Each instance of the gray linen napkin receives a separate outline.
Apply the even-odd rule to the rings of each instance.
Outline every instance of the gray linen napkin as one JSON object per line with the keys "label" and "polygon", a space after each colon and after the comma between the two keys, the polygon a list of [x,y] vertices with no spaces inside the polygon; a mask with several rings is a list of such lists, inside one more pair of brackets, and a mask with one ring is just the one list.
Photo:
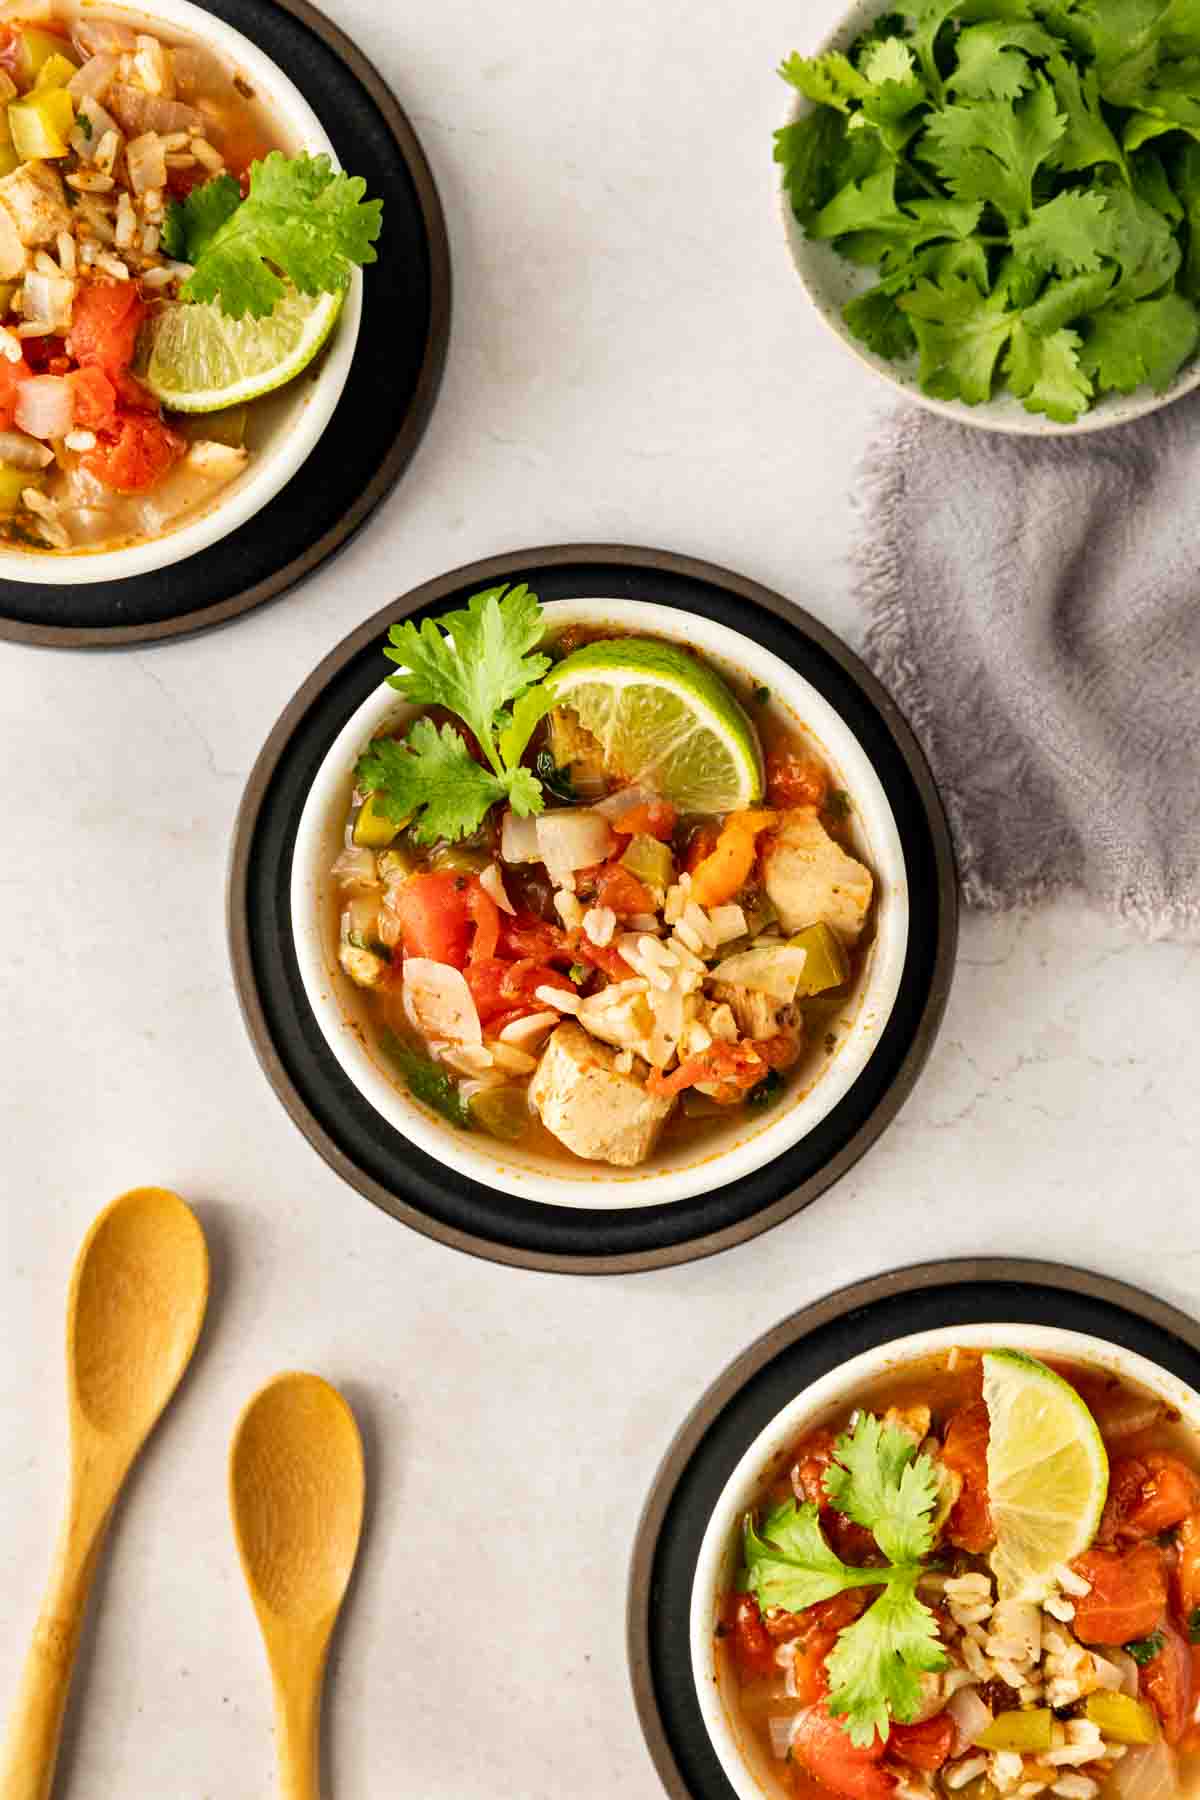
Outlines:
{"label": "gray linen napkin", "polygon": [[1155,937],[1200,934],[1200,395],[1133,425],[1062,439],[1002,438],[908,407],[888,419],[866,466],[857,564],[868,612],[867,658],[896,698],[924,746],[950,815],[968,905],[994,909],[1025,905],[1073,888]]}

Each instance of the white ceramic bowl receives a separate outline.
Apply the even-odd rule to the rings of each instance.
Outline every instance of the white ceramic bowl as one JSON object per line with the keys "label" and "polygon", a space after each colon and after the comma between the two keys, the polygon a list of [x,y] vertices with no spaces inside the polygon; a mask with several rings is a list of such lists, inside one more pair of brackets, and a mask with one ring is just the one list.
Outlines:
{"label": "white ceramic bowl", "polygon": [[743,1455],[723,1490],[702,1541],[693,1584],[690,1614],[690,1657],[702,1714],[716,1753],[739,1800],[789,1800],[791,1793],[751,1738],[744,1737],[738,1725],[734,1695],[724,1688],[714,1640],[721,1593],[728,1591],[737,1565],[739,1522],[752,1503],[761,1478],[774,1458],[807,1432],[850,1403],[863,1386],[924,1356],[954,1347],[975,1348],[1015,1347],[1039,1356],[1070,1361],[1109,1372],[1138,1383],[1178,1411],[1186,1425],[1200,1434],[1200,1395],[1153,1362],[1092,1336],[1050,1327],[998,1323],[988,1325],[958,1326],[918,1333],[862,1353],[806,1388],[766,1426]]}
{"label": "white ceramic bowl", "polygon": [[[203,507],[186,513],[177,527],[154,539],[117,549],[27,554],[0,546],[0,579],[39,584],[65,585],[125,579],[177,563],[231,534],[272,500],[300,468],[319,441],[344,389],[358,337],[362,307],[362,274],[355,270],[332,338],[312,366],[284,389],[256,404],[256,426],[261,434],[244,474]],[[332,144],[315,113],[286,74],[242,34],[189,0],[156,0],[152,8],[79,1],[60,10],[80,18],[114,18],[137,29],[162,30],[169,39],[195,39],[217,54],[228,70],[242,75],[274,116],[284,140],[295,153],[327,154],[338,164]]]}
{"label": "white ceramic bowl", "polygon": [[659,1154],[638,1169],[627,1170],[554,1160],[438,1124],[396,1085],[372,1051],[362,998],[337,968],[337,919],[329,902],[328,871],[342,844],[356,758],[385,722],[401,723],[413,712],[384,684],[356,711],[329,749],[313,782],[298,828],[291,880],[292,929],[305,991],[326,1040],[349,1080],[389,1123],[437,1161],[499,1192],[537,1201],[580,1208],[632,1207],[682,1201],[737,1180],[782,1155],[818,1124],[846,1094],[870,1058],[895,1003],[910,931],[906,870],[898,829],[883,787],[858,742],[832,707],[800,674],[740,634],[694,615],[632,600],[551,602],[544,608],[551,631],[579,622],[640,631],[683,642],[723,668],[770,688],[773,706],[793,726],[807,731],[854,804],[855,847],[877,877],[877,931],[858,983],[835,1027],[839,1045],[831,1057],[817,1047],[784,1101],[757,1120],[740,1113],[682,1161]]}
{"label": "white ceramic bowl", "polygon": [[[785,190],[780,191],[780,202],[785,231],[795,266],[821,318],[839,340],[863,365],[924,407],[943,416],[984,430],[1038,436],[1068,436],[1105,429],[1148,415],[1200,386],[1200,355],[1187,364],[1167,391],[1159,395],[1146,385],[1129,395],[1108,394],[1074,424],[1064,424],[1027,411],[1017,397],[1002,387],[990,402],[974,407],[959,401],[944,401],[925,394],[918,381],[916,356],[900,363],[879,357],[849,331],[841,314],[846,302],[878,284],[877,271],[857,266],[837,253],[829,243],[808,238],[795,217]],[[818,47],[817,54],[847,49],[863,30],[889,9],[887,0],[855,0],[837,27]],[[793,122],[813,111],[812,103],[798,95],[787,122]]]}

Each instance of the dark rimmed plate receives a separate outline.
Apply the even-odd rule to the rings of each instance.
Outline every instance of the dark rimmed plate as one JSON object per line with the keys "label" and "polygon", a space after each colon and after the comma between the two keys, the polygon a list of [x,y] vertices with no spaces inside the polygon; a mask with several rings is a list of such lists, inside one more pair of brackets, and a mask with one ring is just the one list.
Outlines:
{"label": "dark rimmed plate", "polygon": [[306,0],[200,0],[209,12],[240,31],[285,70],[322,121],[345,168],[366,177],[370,193],[384,200],[385,227],[377,262],[367,270],[361,331],[347,385],[319,445],[281,493],[237,531],[180,563],[126,580],[65,586],[0,580],[0,639],[65,648],[125,646],[175,637],[224,622],[287,591],[344,546],[398,481],[421,439],[440,385],[448,341],[451,299],[449,247],[441,205],[428,163],[405,113],[379,73],[343,32]]}
{"label": "dark rimmed plate", "polygon": [[995,1322],[1053,1326],[1086,1333],[1148,1358],[1194,1388],[1200,1388],[1200,1325],[1174,1308],[1131,1286],[1092,1272],[1027,1260],[967,1259],[919,1265],[853,1284],[792,1315],[756,1342],[722,1374],[689,1415],[658,1471],[639,1525],[630,1571],[626,1640],[635,1702],[651,1758],[671,1800],[737,1800],[709,1739],[693,1684],[690,1649],[691,1591],[700,1548],[710,1517],[733,1470],[754,1439],[797,1394],[856,1354],[929,1329]]}
{"label": "dark rimmed plate", "polygon": [[[374,616],[342,642],[300,689],[271,734],[250,778],[235,830],[229,889],[229,925],[236,986],[256,1052],[279,1098],[314,1147],[353,1186],[395,1218],[453,1247],[497,1261],[558,1272],[609,1273],[643,1270],[712,1254],[765,1230],[809,1203],[858,1160],[900,1108],[928,1055],[948,998],[957,936],[957,883],[946,820],[923,755],[890,697],[858,659],[823,625],[766,588],[712,565],[654,550],[587,545],[539,549],[488,559],[429,582]],[[759,642],[803,673],[845,719],[874,765],[893,809],[906,859],[912,925],[898,998],[878,1045],[855,1085],[817,1127],[776,1162],[705,1196],[668,1205],[586,1211],[514,1199],[446,1170],[400,1135],[359,1095],[331,1054],[304,994],[292,940],[289,894],[293,843],[308,790],[331,741],[382,679],[388,626],[398,617],[437,615],[488,584],[527,581],[543,600],[633,597],[716,620]]]}

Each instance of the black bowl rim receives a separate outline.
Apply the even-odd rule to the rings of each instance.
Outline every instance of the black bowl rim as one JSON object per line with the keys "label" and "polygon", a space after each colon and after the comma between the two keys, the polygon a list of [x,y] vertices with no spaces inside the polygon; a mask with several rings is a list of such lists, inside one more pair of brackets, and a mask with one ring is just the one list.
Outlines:
{"label": "black bowl rim", "polygon": [[0,616],[0,639],[33,646],[74,649],[119,648],[171,640],[215,627],[279,597],[312,574],[348,542],[398,483],[421,442],[438,396],[448,352],[452,306],[452,282],[449,240],[444,211],[428,159],[407,114],[389,84],[343,29],[309,0],[268,0],[309,29],[340,59],[370,96],[391,128],[415,190],[427,237],[430,271],[430,313],[425,349],[413,396],[401,427],[387,453],[357,499],[318,541],[267,577],[221,602],[148,624],[101,626],[51,626]]}
{"label": "black bowl rim", "polygon": [[[638,1520],[628,1569],[625,1624],[627,1666],[637,1715],[650,1759],[670,1800],[707,1800],[686,1782],[660,1710],[654,1679],[649,1626],[655,1562],[666,1517],[681,1480],[706,1434],[752,1379],[785,1350],[831,1323],[863,1312],[880,1302],[941,1287],[993,1284],[1042,1288],[1101,1301],[1184,1343],[1200,1355],[1200,1324],[1176,1307],[1131,1284],[1093,1270],[1036,1259],[970,1256],[909,1265],[862,1279],[828,1293],[778,1322],[732,1359],[689,1410],[658,1465]],[[905,1335],[901,1333],[869,1344],[878,1348]]]}
{"label": "black bowl rim", "polygon": [[[227,890],[227,930],[239,1006],[259,1062],[288,1114],[323,1160],[351,1186],[392,1217],[431,1238],[487,1260],[550,1273],[627,1275],[711,1256],[766,1231],[816,1199],[854,1165],[896,1116],[919,1076],[936,1039],[948,1000],[957,949],[959,910],[957,873],[948,821],[926,759],[898,706],[875,676],[835,633],[803,609],[761,584],[718,565],[670,551],[627,545],[585,543],[547,546],[496,554],[432,578],[366,619],[325,656],[281,713],[251,771],[234,825]],[[574,564],[592,564],[663,572],[720,587],[804,633],[858,684],[892,736],[920,799],[933,848],[940,927],[930,983],[908,1048],[886,1093],[824,1166],[776,1201],[722,1229],[662,1247],[626,1253],[585,1255],[549,1253],[498,1242],[432,1218],[364,1173],[317,1121],[286,1069],[274,1043],[257,988],[246,901],[248,876],[260,807],[298,723],[339,670],[401,615],[417,611],[468,585],[489,586],[519,572]]]}

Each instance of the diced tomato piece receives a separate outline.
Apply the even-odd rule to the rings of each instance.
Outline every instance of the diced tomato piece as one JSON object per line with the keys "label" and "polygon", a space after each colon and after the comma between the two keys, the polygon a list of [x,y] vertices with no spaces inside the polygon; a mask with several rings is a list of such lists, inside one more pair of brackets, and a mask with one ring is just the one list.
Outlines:
{"label": "diced tomato piece", "polygon": [[663,1098],[679,1094],[689,1087],[701,1084],[712,1084],[732,1089],[734,1097],[754,1086],[766,1076],[768,1066],[753,1044],[744,1041],[734,1044],[717,1039],[708,1050],[686,1060],[667,1076],[653,1069],[646,1081],[647,1091]]}
{"label": "diced tomato piece", "polygon": [[1164,1452],[1150,1451],[1143,1459],[1148,1472],[1137,1501],[1126,1520],[1126,1529],[1141,1536],[1155,1536],[1179,1524],[1200,1505],[1200,1481],[1190,1467],[1178,1457]]}
{"label": "diced tomato piece", "polygon": [[67,377],[75,397],[75,425],[77,429],[104,432],[115,431],[117,423],[116,391],[110,378],[96,364],[76,369]]}
{"label": "diced tomato piece", "polygon": [[828,795],[829,784],[827,772],[816,759],[788,749],[769,751],[766,760],[766,795],[769,806],[782,810],[807,805],[822,807]]}
{"label": "diced tomato piece", "polygon": [[37,373],[65,373],[71,365],[65,354],[65,342],[57,333],[23,340],[25,358],[31,370]]}
{"label": "diced tomato piece", "polygon": [[815,1706],[826,1698],[829,1686],[826,1661],[837,1641],[838,1632],[831,1630],[816,1632],[797,1643],[794,1658],[794,1683],[797,1697],[804,1705]]}
{"label": "diced tomato piece", "polygon": [[686,872],[693,873],[702,861],[711,855],[716,846],[718,835],[716,827],[707,823],[696,828],[692,833],[687,843],[684,860]]}
{"label": "diced tomato piece", "polygon": [[995,1544],[995,1535],[988,1498],[987,1471],[987,1452],[989,1437],[989,1419],[986,1404],[980,1399],[951,1416],[942,1449],[942,1461],[962,1478],[962,1490],[947,1523],[946,1536],[952,1545],[973,1553],[983,1553]]}
{"label": "diced tomato piece", "polygon": [[793,1730],[792,1753],[818,1781],[849,1800],[887,1800],[897,1786],[898,1778],[879,1766],[886,1745],[878,1738],[865,1748],[854,1745],[843,1723],[827,1714],[823,1706],[814,1706],[797,1716]]}
{"label": "diced tomato piece", "polygon": [[1191,1717],[1192,1663],[1189,1643],[1169,1618],[1162,1618],[1156,1628],[1163,1638],[1162,1648],[1156,1656],[1141,1669],[1139,1687],[1149,1698],[1158,1714],[1166,1741],[1173,1746],[1179,1744]]}
{"label": "diced tomato piece", "polygon": [[0,429],[10,429],[13,423],[18,389],[23,382],[29,379],[33,371],[23,357],[15,363],[0,357]]}
{"label": "diced tomato piece", "polygon": [[655,909],[652,896],[644,884],[618,861],[601,864],[596,877],[596,904],[610,909],[620,917],[643,913],[653,913]]}
{"label": "diced tomato piece", "polygon": [[595,946],[581,930],[575,930],[568,934],[568,948],[571,959],[601,970],[611,981],[623,981],[632,978],[634,971],[614,945]]}
{"label": "diced tomato piece", "polygon": [[515,915],[504,915],[500,923],[498,954],[511,959],[533,959],[545,962],[561,959],[566,962],[573,960],[565,931],[530,914],[519,912]]}
{"label": "diced tomato piece", "polygon": [[778,1673],[775,1645],[765,1627],[757,1600],[752,1594],[744,1594],[737,1597],[732,1609],[732,1619],[726,1623],[732,1634],[733,1652],[738,1672],[743,1679],[763,1679]]}
{"label": "diced tomato piece", "polygon": [[573,985],[561,972],[528,958],[514,962],[496,958],[472,959],[464,971],[481,1020],[491,1031],[498,1031],[504,1023],[533,1011],[545,1010],[543,1003],[534,998],[538,987],[547,986],[574,992]]}
{"label": "diced tomato piece", "polygon": [[713,906],[732,901],[748,880],[754,868],[759,838],[778,822],[778,815],[774,810],[760,808],[734,812],[726,818],[712,851],[692,868],[691,898],[702,906]]}
{"label": "diced tomato piece", "polygon": [[1162,1552],[1155,1544],[1143,1542],[1124,1552],[1094,1548],[1076,1559],[1072,1566],[1090,1585],[1090,1592],[1075,1599],[1074,1631],[1082,1643],[1120,1645],[1148,1636],[1157,1626],[1167,1607],[1167,1582]]}
{"label": "diced tomato piece", "polygon": [[134,282],[91,282],[81,288],[75,300],[67,347],[79,366],[98,366],[115,382],[133,361],[138,333],[147,311]]}
{"label": "diced tomato piece", "polygon": [[1137,1457],[1121,1456],[1111,1461],[1107,1497],[1096,1541],[1099,1545],[1108,1546],[1115,1544],[1124,1531],[1128,1520],[1140,1500],[1142,1487],[1149,1475],[1147,1465]]}
{"label": "diced tomato piece", "polygon": [[672,838],[678,819],[677,811],[670,803],[663,800],[654,800],[632,808],[623,814],[614,824],[614,829],[623,835],[643,834],[667,843]]}
{"label": "diced tomato piece", "polygon": [[96,446],[82,455],[81,465],[102,483],[118,492],[128,494],[144,492],[156,486],[187,449],[187,441],[154,415],[118,409],[114,427],[99,433]]}
{"label": "diced tomato piece", "polygon": [[939,1770],[949,1758],[955,1739],[955,1725],[950,1715],[945,1712],[916,1724],[893,1724],[888,1741],[888,1752],[917,1769],[929,1772]]}
{"label": "diced tomato piece", "polygon": [[1194,1616],[1200,1608],[1200,1512],[1190,1514],[1181,1524],[1177,1536],[1178,1555],[1175,1572],[1176,1594],[1179,1613],[1190,1635]]}
{"label": "diced tomato piece", "polygon": [[469,907],[470,879],[466,876],[449,870],[412,875],[395,893],[392,906],[400,922],[403,949],[406,956],[425,957],[462,969],[467,963],[472,937],[472,923]]}
{"label": "diced tomato piece", "polygon": [[470,949],[470,960],[474,962],[495,957],[498,945],[500,930],[500,908],[475,877],[470,883],[467,892],[467,907],[469,916],[475,926],[475,930]]}

